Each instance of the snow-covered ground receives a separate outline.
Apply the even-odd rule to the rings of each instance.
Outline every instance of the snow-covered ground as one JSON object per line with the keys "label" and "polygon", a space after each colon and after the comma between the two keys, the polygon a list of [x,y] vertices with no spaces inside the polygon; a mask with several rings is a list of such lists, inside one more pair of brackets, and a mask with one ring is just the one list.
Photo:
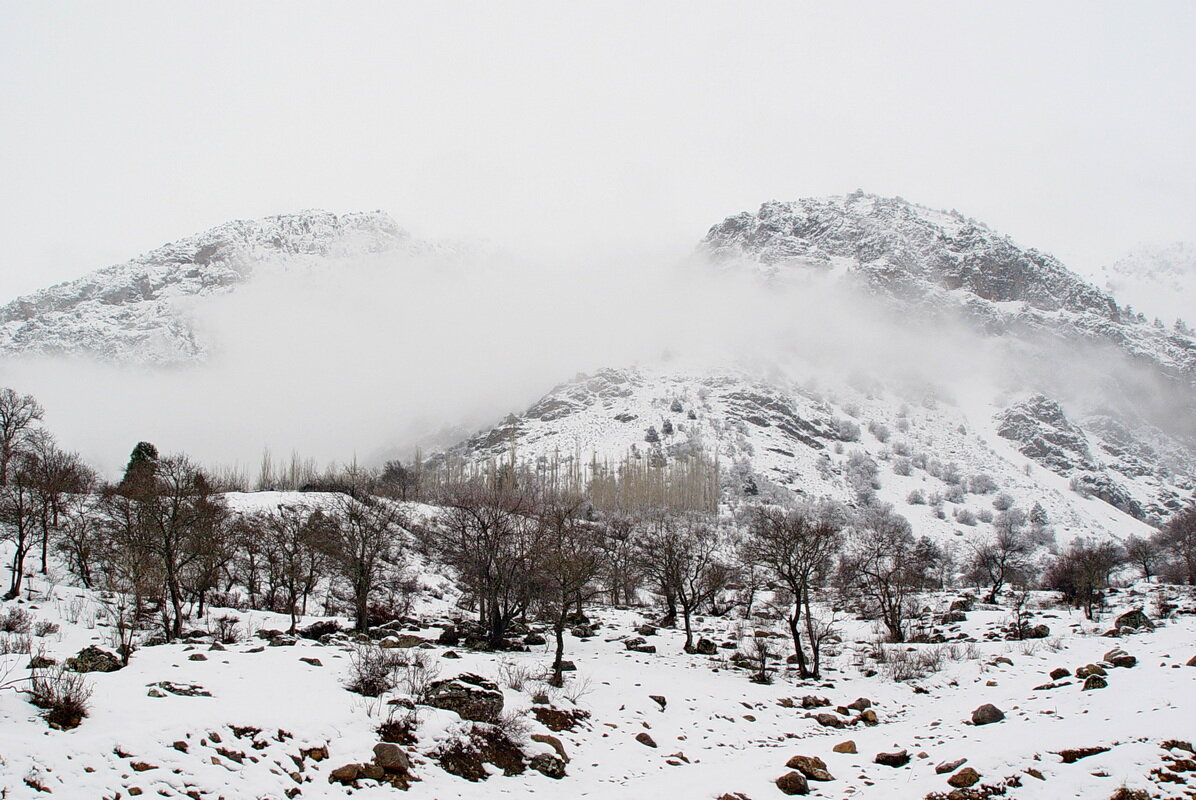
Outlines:
{"label": "snow-covered ground", "polygon": [[[891,679],[892,663],[876,662],[877,634],[871,623],[843,618],[841,642],[828,657],[822,680],[801,681],[782,671],[771,685],[756,684],[727,657],[762,631],[782,657],[790,651],[780,623],[761,618],[701,618],[699,632],[720,645],[717,656],[685,655],[680,631],[665,629],[647,638],[657,654],[630,652],[621,643],[647,620],[648,609],[598,608],[593,637],[567,637],[567,656],[578,664],[563,690],[549,690],[554,707],[590,713],[577,729],[551,732],[527,713],[543,684],[511,677],[545,670],[552,656],[545,645],[514,653],[481,653],[435,644],[443,623],[455,612],[452,594],[428,575],[429,591],[415,605],[415,634],[431,642],[422,648],[443,677],[476,672],[501,684],[507,713],[524,719],[511,730],[557,736],[569,758],[567,776],[557,781],[534,770],[473,783],[445,772],[430,756],[441,744],[460,735],[463,724],[453,712],[421,707],[411,755],[411,797],[673,798],[781,797],[775,782],[796,754],[822,758],[834,781],[809,783],[812,797],[915,798],[952,789],[935,766],[965,758],[984,785],[1003,786],[1011,798],[1106,798],[1123,785],[1148,789],[1153,797],[1191,797],[1185,783],[1161,783],[1151,777],[1167,755],[1190,760],[1193,754],[1161,747],[1166,740],[1195,738],[1196,668],[1184,665],[1196,655],[1196,597],[1179,589],[1141,586],[1114,593],[1110,610],[1096,624],[1039,594],[1034,619],[1051,627],[1049,638],[1019,642],[985,637],[1009,622],[1008,609],[978,605],[965,622],[940,627],[952,644],[889,645],[889,652],[939,652],[940,669],[901,682]],[[271,646],[255,632],[287,627],[283,615],[212,609],[206,620],[191,620],[193,630],[212,629],[216,617],[236,615],[243,639],[216,650],[211,637],[141,648],[123,670],[86,674],[93,689],[90,715],[73,731],[50,729],[16,685],[0,694],[0,792],[6,797],[122,798],[132,796],[256,798],[392,797],[397,789],[363,779],[356,790],[328,781],[329,772],[343,764],[369,761],[378,732],[403,690],[371,700],[344,689],[353,650],[344,640]],[[111,650],[110,629],[94,594],[34,577],[27,597],[3,604],[60,626],[57,632],[33,638],[33,650],[60,661],[90,644]],[[1162,595],[1174,594],[1180,612],[1159,620],[1157,630],[1103,638],[1116,614],[1139,606],[1154,618]],[[1137,658],[1136,666],[1109,668],[1106,688],[1084,691],[1075,668],[1099,661],[1116,646]],[[858,698],[868,698],[879,724],[852,723],[855,710],[835,711]],[[988,702],[1005,712],[1003,721],[973,726],[970,712]],[[8,682],[27,675],[28,654],[3,656]],[[178,696],[153,686],[162,682],[200,687],[211,696]],[[903,751],[912,758],[897,768],[873,763],[877,753]],[[1067,764],[1057,752],[1090,747],[1109,749]],[[957,594],[926,597],[926,605],[942,611]],[[821,725],[810,713],[826,713],[846,726],[841,729]],[[827,699],[829,707],[802,709],[807,695]],[[552,752],[547,744],[527,740],[527,753]],[[1062,666],[1071,676],[1054,682],[1047,673]],[[858,753],[835,752],[834,747],[850,739]],[[327,748],[327,759],[312,758],[311,748]],[[647,732],[655,748],[635,739]]]}

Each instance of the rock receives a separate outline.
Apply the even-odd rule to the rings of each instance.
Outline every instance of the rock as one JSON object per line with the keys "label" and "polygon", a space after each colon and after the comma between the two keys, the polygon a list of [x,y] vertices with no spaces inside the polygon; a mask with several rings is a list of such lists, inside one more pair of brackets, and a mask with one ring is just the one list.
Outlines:
{"label": "rock", "polygon": [[641,636],[651,636],[657,634],[657,627],[648,624],[644,624],[636,628],[636,632]]}
{"label": "rock", "polygon": [[49,668],[57,663],[55,659],[38,654],[31,657],[28,665],[28,669],[33,670]]}
{"label": "rock", "polygon": [[566,764],[569,760],[563,744],[559,738],[549,734],[533,733],[529,738],[533,741],[545,744],[551,747]]}
{"label": "rock", "polygon": [[300,753],[303,758],[310,758],[314,761],[319,762],[327,759],[329,754],[326,746],[318,746],[300,750]]}
{"label": "rock", "polygon": [[1130,655],[1120,648],[1115,648],[1106,653],[1102,660],[1111,664],[1115,667],[1124,668],[1131,668],[1135,666],[1137,662],[1136,657]]}
{"label": "rock", "polygon": [[985,704],[972,711],[972,721],[974,725],[984,725],[1002,721],[1005,717],[1003,712],[995,706],[991,704]]}
{"label": "rock", "polygon": [[309,657],[301,657],[299,660],[312,666],[319,667],[324,666],[319,658]]}
{"label": "rock", "polygon": [[980,780],[980,776],[978,772],[971,767],[965,767],[948,779],[948,783],[955,788],[967,788],[972,786]]}
{"label": "rock", "polygon": [[577,669],[575,662],[570,660],[566,660],[562,659],[560,663],[560,672],[569,672],[576,671]]}
{"label": "rock", "polygon": [[830,727],[838,729],[845,727],[845,723],[843,719],[833,714],[824,712],[816,714],[807,714],[806,717],[814,719],[819,725],[826,727]]}
{"label": "rock", "polygon": [[387,773],[380,765],[370,763],[361,765],[360,777],[366,779],[377,781],[381,781],[385,779]]}
{"label": "rock", "polygon": [[540,646],[546,644],[546,639],[541,633],[531,632],[526,635],[523,640],[524,644],[531,646]]}
{"label": "rock", "polygon": [[874,759],[875,763],[895,768],[898,768],[907,765],[911,759],[907,749],[892,753],[878,753]]}
{"label": "rock", "polygon": [[863,711],[872,707],[873,703],[870,699],[861,697],[846,706],[849,709],[859,711]]}
{"label": "rock", "polygon": [[964,764],[968,760],[965,758],[961,758],[953,761],[939,763],[935,768],[936,774],[946,774],[954,771]]}
{"label": "rock", "polygon": [[529,766],[547,777],[560,780],[567,775],[565,761],[558,756],[546,753],[541,753],[532,757],[528,762]]}
{"label": "rock", "polygon": [[1094,674],[1088,676],[1085,680],[1082,690],[1086,691],[1090,690],[1106,688],[1108,684],[1105,678],[1099,675]]}
{"label": "rock", "polygon": [[194,661],[207,661],[207,656],[202,653],[194,653],[189,656],[187,660]]}
{"label": "rock", "polygon": [[832,748],[834,752],[844,754],[854,754],[858,753],[856,743],[852,740],[847,740],[837,744]]}
{"label": "rock", "polygon": [[[437,639],[439,644],[449,647],[454,647],[459,644],[461,638],[455,626],[451,625],[447,625],[443,627],[441,632]],[[542,636],[540,644],[544,644]]]}
{"label": "rock", "polygon": [[959,612],[969,612],[973,610],[974,599],[970,597],[965,597],[953,601],[950,606],[950,611]]}
{"label": "rock", "polygon": [[623,644],[627,650],[634,650],[647,644],[646,639],[638,636],[624,640]]}
{"label": "rock", "polygon": [[286,634],[280,634],[270,638],[267,645],[273,647],[294,646],[297,642],[296,637]]}
{"label": "rock", "polygon": [[781,792],[787,795],[807,795],[809,792],[809,786],[806,778],[800,772],[792,771],[776,779],[776,785]]}
{"label": "rock", "polygon": [[1040,623],[1040,624],[1025,627],[1022,633],[1023,638],[1028,639],[1043,639],[1049,637],[1051,632],[1049,626]]}
{"label": "rock", "polygon": [[649,695],[650,699],[657,703],[662,711],[666,708],[667,704],[667,700],[664,696],[658,695]]}
{"label": "rock", "polygon": [[940,622],[945,625],[965,622],[967,619],[967,613],[960,611],[949,611],[941,615]]}
{"label": "rock", "polygon": [[594,634],[593,629],[587,625],[579,625],[572,628],[570,632],[573,637],[578,638],[591,638]]}
{"label": "rock", "polygon": [[417,647],[424,643],[425,640],[421,637],[408,634],[403,634],[396,636],[388,636],[384,638],[379,642],[379,646],[389,649],[396,649],[394,648],[407,649]]}
{"label": "rock", "polygon": [[166,693],[157,688],[150,688],[148,692],[147,691],[147,696],[157,698],[167,697]]}
{"label": "rock", "polygon": [[1077,678],[1084,679],[1092,675],[1103,676],[1107,675],[1106,669],[1096,664],[1090,664],[1079,668],[1078,667],[1075,673]]}
{"label": "rock", "polygon": [[323,621],[314,623],[311,625],[298,631],[299,635],[305,638],[315,640],[319,640],[326,636],[342,632],[340,626],[336,621]]}
{"label": "rock", "polygon": [[1071,674],[1070,669],[1060,667],[1052,670],[1049,675],[1053,682],[1067,677]]}
{"label": "rock", "polygon": [[811,756],[795,755],[786,764],[786,768],[797,770],[809,780],[820,781],[830,781],[835,779],[827,769],[827,764],[820,758]]}
{"label": "rock", "polygon": [[1014,662],[1009,657],[1005,656],[999,656],[993,659],[993,665],[1001,664],[1006,665],[1012,666]]}
{"label": "rock", "polygon": [[374,755],[374,763],[387,772],[394,773],[407,773],[410,769],[410,761],[408,756],[397,744],[382,742],[375,745],[373,749]]}
{"label": "rock", "polygon": [[712,656],[717,654],[717,645],[711,640],[700,637],[693,650],[694,653],[699,655]]}
{"label": "rock", "polygon": [[831,704],[829,699],[819,697],[811,695],[801,697],[801,707],[804,709],[810,709],[829,706]]}
{"label": "rock", "polygon": [[656,748],[657,745],[652,737],[647,732],[638,733],[635,738],[639,743],[652,748]]}
{"label": "rock", "polygon": [[1187,663],[1186,661],[1186,666],[1191,667],[1196,667],[1196,656],[1193,656]]}
{"label": "rock", "polygon": [[1063,762],[1068,764],[1073,763],[1083,758],[1109,751],[1112,748],[1098,746],[1092,747],[1070,749],[1055,752],[1061,757]]}
{"label": "rock", "polygon": [[504,705],[503,694],[496,684],[480,676],[466,673],[451,679],[435,681],[429,685],[426,702],[430,706],[456,712],[463,719],[494,724],[498,720]]}
{"label": "rock", "polygon": [[329,783],[339,783],[343,785],[352,785],[361,775],[362,769],[360,764],[347,764],[332,770],[329,774],[328,779]]}
{"label": "rock", "polygon": [[443,652],[442,657],[448,659],[460,659],[461,657],[459,654],[451,650]]}
{"label": "rock", "polygon": [[1125,628],[1154,630],[1155,624],[1144,613],[1142,609],[1138,608],[1125,613],[1116,618],[1115,625],[1116,629]]}
{"label": "rock", "polygon": [[112,672],[121,669],[123,665],[117,656],[94,646],[90,646],[81,650],[73,657],[67,659],[64,665],[66,669],[79,673],[98,672]]}
{"label": "rock", "polygon": [[858,715],[854,721],[858,721],[870,727],[880,724],[877,714],[873,709],[866,709]]}

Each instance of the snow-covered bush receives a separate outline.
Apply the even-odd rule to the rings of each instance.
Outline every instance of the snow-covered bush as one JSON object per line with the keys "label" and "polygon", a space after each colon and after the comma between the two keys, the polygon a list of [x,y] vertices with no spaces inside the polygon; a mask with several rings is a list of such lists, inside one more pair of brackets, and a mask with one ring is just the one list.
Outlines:
{"label": "snow-covered bush", "polygon": [[1008,511],[1014,504],[1014,500],[1011,495],[1004,493],[999,493],[994,499],[992,503],[993,507],[999,511]]}
{"label": "snow-covered bush", "polygon": [[65,670],[64,666],[59,665],[47,668],[34,670],[29,687],[30,702],[43,710],[43,717],[53,728],[66,729],[76,728],[88,714],[88,704],[92,691],[90,685],[82,674]]}
{"label": "snow-covered bush", "polygon": [[970,492],[974,494],[988,494],[996,491],[998,487],[994,479],[989,475],[985,473],[979,473],[974,475],[969,479],[968,486]]}
{"label": "snow-covered bush", "polygon": [[874,420],[869,423],[868,428],[869,432],[879,441],[886,444],[890,440],[891,433],[889,429],[884,423]]}
{"label": "snow-covered bush", "polygon": [[920,489],[916,489],[907,494],[907,503],[911,505],[922,505],[926,504],[926,499],[924,494]]}

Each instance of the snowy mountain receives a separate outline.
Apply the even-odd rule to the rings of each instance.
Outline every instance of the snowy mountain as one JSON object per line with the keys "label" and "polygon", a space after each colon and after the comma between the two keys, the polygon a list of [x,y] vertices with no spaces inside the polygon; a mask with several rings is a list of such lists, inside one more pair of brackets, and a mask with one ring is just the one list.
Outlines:
{"label": "snowy mountain", "polygon": [[1163,246],[1141,246],[1100,269],[1100,279],[1109,291],[1147,316],[1158,317],[1169,326],[1179,318],[1192,325],[1196,307],[1196,247],[1188,243],[1178,242]]}
{"label": "snowy mountain", "polygon": [[918,530],[940,538],[964,535],[1010,497],[1021,508],[1041,504],[1064,537],[1100,531],[1123,536],[1170,516],[1196,490],[1196,340],[1125,315],[1115,300],[1045,254],[1027,248],[955,212],[936,212],[899,199],[857,195],[766,204],[756,213],[738,214],[713,227],[698,248],[717,268],[780,287],[827,279],[865,292],[894,313],[901,328],[924,328],[930,338],[948,320],[957,321],[997,356],[999,383],[963,380],[974,364],[945,364],[931,382],[902,383],[875,372],[835,378],[783,369],[690,370],[670,368],[609,369],[560,385],[527,410],[450,450],[449,456],[476,462],[509,455],[551,471],[574,461],[590,471],[615,469],[627,459],[664,463],[699,451],[719,461],[726,499],[765,489],[858,502],[868,492],[901,508]]}
{"label": "snowy mountain", "polygon": [[231,291],[258,271],[293,268],[341,258],[399,250],[416,250],[424,248],[383,212],[336,214],[321,211],[309,211],[248,221],[235,221],[158,248],[133,259],[17,299],[0,308],[0,354],[87,355],[118,362],[168,364],[198,360],[207,353],[207,343],[198,339],[186,316],[188,301]]}

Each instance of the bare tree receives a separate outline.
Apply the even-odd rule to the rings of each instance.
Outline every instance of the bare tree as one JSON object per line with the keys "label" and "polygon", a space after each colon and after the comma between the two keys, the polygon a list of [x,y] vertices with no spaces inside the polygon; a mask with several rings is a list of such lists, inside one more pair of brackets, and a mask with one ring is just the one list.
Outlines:
{"label": "bare tree", "polygon": [[555,496],[543,501],[538,515],[543,529],[540,541],[542,552],[539,562],[548,602],[553,611],[553,625],[555,640],[555,653],[550,684],[558,687],[563,685],[562,667],[564,652],[564,632],[572,608],[578,609],[598,591],[594,581],[603,566],[603,552],[600,546],[601,529],[597,524],[583,519],[584,501],[579,497]]}
{"label": "bare tree", "polygon": [[874,506],[865,510],[853,525],[848,548],[840,563],[840,578],[844,587],[856,597],[866,615],[882,620],[893,642],[903,642],[906,638],[905,624],[913,611],[913,600],[923,579],[913,567],[915,541],[908,522],[905,518],[892,512],[889,506]]}
{"label": "bare tree", "polygon": [[1117,543],[1110,541],[1099,541],[1081,538],[1073,541],[1067,550],[1055,558],[1046,571],[1045,582],[1048,587],[1061,592],[1066,600],[1073,603],[1077,608],[1083,608],[1088,619],[1094,619],[1096,610],[1103,601],[1104,590],[1108,588],[1111,575],[1125,560],[1125,553]]}
{"label": "bare tree", "polygon": [[531,515],[534,508],[530,498],[506,485],[474,484],[456,487],[445,500],[446,507],[436,524],[435,548],[441,560],[457,571],[462,582],[476,601],[480,622],[486,631],[489,644],[496,649],[503,647],[509,625],[527,610],[535,596],[543,551],[539,541],[543,528]]}
{"label": "bare tree", "polygon": [[1132,535],[1126,539],[1124,546],[1127,558],[1141,573],[1145,580],[1150,581],[1157,572],[1158,563],[1163,558],[1163,550],[1158,541],[1155,537],[1140,537],[1136,535]]}
{"label": "bare tree", "polygon": [[39,508],[29,465],[30,459],[28,454],[20,454],[10,466],[9,480],[0,489],[0,537],[13,543],[13,554],[10,566],[11,572],[10,587],[3,599],[12,599],[19,596],[23,583],[25,559],[35,542]]}
{"label": "bare tree", "polygon": [[1023,529],[1026,517],[1019,509],[1011,509],[1000,513],[994,522],[992,535],[973,544],[972,571],[977,580],[985,581],[990,587],[985,602],[996,603],[998,594],[1007,582],[1020,579],[1029,565],[1029,557],[1033,548]]}
{"label": "bare tree", "polygon": [[[306,613],[307,599],[323,572],[326,555],[320,544],[330,538],[329,526],[337,524],[337,520],[330,520],[321,510],[301,505],[280,505],[276,509],[253,516],[248,524],[262,536],[263,549],[271,566],[271,572],[284,594],[282,604],[290,618],[289,632],[294,634],[300,613]],[[351,572],[357,573],[357,564]]]}
{"label": "bare tree", "polygon": [[637,516],[628,512],[614,512],[606,517],[604,534],[598,541],[603,553],[602,572],[608,598],[612,605],[633,604],[636,600],[637,593],[642,576],[637,556],[636,538],[640,522]]}
{"label": "bare tree", "polygon": [[32,395],[20,395],[12,389],[7,387],[0,390],[0,485],[8,484],[11,461],[22,450],[27,437],[34,429],[35,423],[42,421],[44,410]]}
{"label": "bare tree", "polygon": [[1157,536],[1159,542],[1177,566],[1179,571],[1190,585],[1196,585],[1196,506],[1190,506],[1172,516]]}
{"label": "bare tree", "polygon": [[815,620],[810,613],[811,597],[816,576],[823,571],[842,546],[840,517],[831,506],[805,505],[787,509],[773,506],[756,507],[751,513],[747,536],[741,548],[741,556],[748,563],[762,566],[777,581],[783,584],[793,597],[787,619],[801,678],[820,677],[820,667],[817,650],[812,651],[809,661],[803,647],[801,625],[804,611],[808,635],[813,645]]}
{"label": "bare tree", "polygon": [[28,479],[34,491],[37,504],[37,519],[40,536],[40,572],[46,574],[51,533],[59,526],[64,497],[71,493],[77,494],[88,491],[95,483],[95,474],[76,453],[69,453],[59,448],[51,434],[43,429],[32,431],[27,438],[26,450]]}
{"label": "bare tree", "polygon": [[400,509],[394,503],[366,495],[359,498],[344,494],[334,495],[333,507],[327,517],[328,524],[319,527],[325,534],[322,548],[328,557],[328,563],[334,574],[348,585],[353,601],[355,626],[358,631],[365,632],[369,626],[370,601],[387,576],[400,571],[404,557],[405,519]]}

